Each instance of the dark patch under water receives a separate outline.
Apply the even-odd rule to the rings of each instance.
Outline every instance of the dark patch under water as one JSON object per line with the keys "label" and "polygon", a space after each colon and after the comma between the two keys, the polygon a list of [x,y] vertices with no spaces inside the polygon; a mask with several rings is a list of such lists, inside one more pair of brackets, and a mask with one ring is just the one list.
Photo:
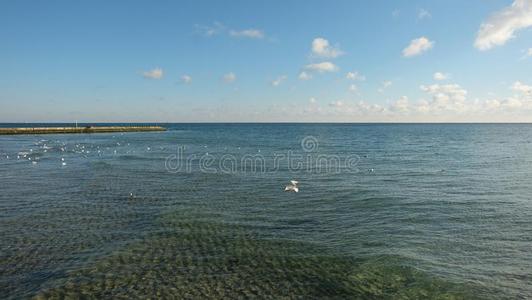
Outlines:
{"label": "dark patch under water", "polygon": [[336,255],[317,246],[299,242],[262,238],[241,226],[195,220],[202,218],[179,213],[164,215],[161,221],[160,232],[113,253],[86,268],[70,272],[66,278],[52,283],[37,295],[36,299],[92,298],[163,298],[228,299],[245,298],[322,299],[327,298],[348,299],[380,299],[384,298],[403,299],[475,299],[473,287],[443,281],[404,265],[400,257],[384,256],[363,260],[356,260],[351,257]]}

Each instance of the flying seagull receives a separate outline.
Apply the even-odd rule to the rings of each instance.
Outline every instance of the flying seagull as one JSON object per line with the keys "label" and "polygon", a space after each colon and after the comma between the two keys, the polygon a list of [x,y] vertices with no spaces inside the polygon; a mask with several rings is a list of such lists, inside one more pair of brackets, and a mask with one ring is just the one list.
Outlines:
{"label": "flying seagull", "polygon": [[289,185],[286,186],[284,190],[286,192],[296,192],[296,194],[299,190],[297,186],[297,184],[300,182],[293,180],[291,180]]}

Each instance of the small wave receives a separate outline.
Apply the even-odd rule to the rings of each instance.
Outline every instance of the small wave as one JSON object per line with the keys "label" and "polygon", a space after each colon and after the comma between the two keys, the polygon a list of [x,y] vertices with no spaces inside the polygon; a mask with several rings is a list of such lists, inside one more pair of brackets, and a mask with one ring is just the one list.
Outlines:
{"label": "small wave", "polygon": [[312,244],[284,240],[262,239],[243,227],[213,222],[192,220],[180,214],[165,216],[162,226],[166,229],[97,262],[88,268],[71,272],[67,280],[40,292],[38,296],[42,298],[60,298],[67,295],[77,297],[106,297],[163,298],[174,297],[211,299],[232,298],[313,298],[366,299],[399,298],[412,299],[441,298],[464,299],[475,299],[472,287],[455,284],[431,277],[420,271],[404,265],[404,260],[395,256],[382,256],[362,260],[344,256],[338,256]]}

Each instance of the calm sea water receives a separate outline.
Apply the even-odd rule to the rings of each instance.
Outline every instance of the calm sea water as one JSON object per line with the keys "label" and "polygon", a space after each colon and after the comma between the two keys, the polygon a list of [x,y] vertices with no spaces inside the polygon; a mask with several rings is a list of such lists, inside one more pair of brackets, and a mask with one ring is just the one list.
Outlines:
{"label": "calm sea water", "polygon": [[[275,124],[167,124],[167,132],[77,135],[0,136],[0,294],[3,299],[37,297],[45,298],[93,295],[100,297],[138,297],[219,298],[223,297],[386,298],[399,297],[532,298],[532,125],[483,125]],[[285,193],[284,188],[292,178],[299,181],[300,193]]]}

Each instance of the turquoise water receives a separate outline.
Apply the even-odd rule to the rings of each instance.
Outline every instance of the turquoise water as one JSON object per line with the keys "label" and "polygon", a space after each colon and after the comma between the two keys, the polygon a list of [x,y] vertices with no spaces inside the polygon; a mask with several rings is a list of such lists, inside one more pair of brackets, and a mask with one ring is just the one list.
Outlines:
{"label": "turquoise water", "polygon": [[[54,298],[90,295],[101,297],[149,297],[208,298],[236,297],[339,298],[532,298],[532,125],[469,125],[258,124],[167,124],[168,132],[77,135],[0,136],[0,295],[4,298]],[[299,180],[300,193],[284,193],[283,188],[292,179]]]}

